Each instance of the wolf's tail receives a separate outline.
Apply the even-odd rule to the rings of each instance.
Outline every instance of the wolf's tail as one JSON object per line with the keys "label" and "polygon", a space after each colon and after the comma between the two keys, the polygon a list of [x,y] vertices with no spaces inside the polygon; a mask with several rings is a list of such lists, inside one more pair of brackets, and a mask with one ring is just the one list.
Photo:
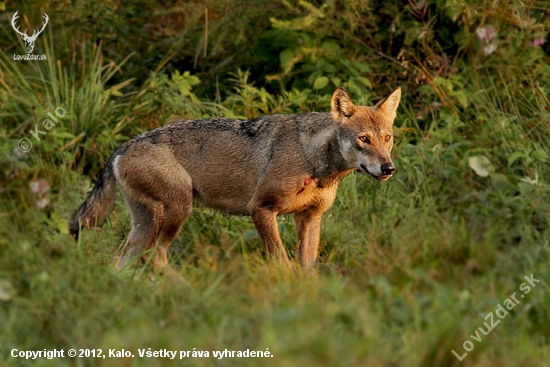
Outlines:
{"label": "wolf's tail", "polygon": [[84,202],[72,216],[69,223],[69,230],[74,239],[78,239],[80,228],[94,226],[100,223],[108,213],[116,198],[116,179],[113,168],[113,164],[115,159],[118,154],[114,153],[109,159],[105,166],[101,171],[94,187]]}

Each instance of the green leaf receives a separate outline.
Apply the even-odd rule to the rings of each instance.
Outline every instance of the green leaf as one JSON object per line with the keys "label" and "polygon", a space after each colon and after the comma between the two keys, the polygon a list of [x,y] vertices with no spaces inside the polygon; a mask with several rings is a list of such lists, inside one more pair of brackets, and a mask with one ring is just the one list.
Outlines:
{"label": "green leaf", "polygon": [[72,139],[76,137],[72,134],[66,131],[59,130],[55,130],[53,131],[52,132],[52,136],[56,138],[65,139]]}
{"label": "green leaf", "polygon": [[52,214],[52,218],[51,219],[54,225],[56,226],[60,233],[68,234],[69,233],[67,220],[64,218],[60,217],[58,213],[54,211]]}
{"label": "green leaf", "polygon": [[325,52],[332,53],[336,53],[340,52],[340,47],[337,43],[330,41],[326,41],[322,43],[321,47]]}
{"label": "green leaf", "polygon": [[290,49],[284,49],[280,54],[280,58],[281,68],[287,72],[291,69],[294,63],[294,52]]}
{"label": "green leaf", "polygon": [[526,182],[520,182],[519,181],[518,186],[520,193],[524,195],[529,193],[534,190],[534,185],[530,184]]}
{"label": "green leaf", "polygon": [[359,76],[355,78],[366,87],[370,89],[371,87],[372,89],[372,85],[369,79],[365,77]]}
{"label": "green leaf", "polygon": [[354,67],[358,69],[360,72],[365,73],[369,73],[371,72],[371,68],[366,64],[362,62],[358,61],[353,61],[352,63]]}
{"label": "green leaf", "polygon": [[316,79],[313,85],[313,88],[317,90],[322,89],[328,85],[329,81],[328,77],[322,76]]}
{"label": "green leaf", "polygon": [[324,74],[319,70],[318,70],[310,74],[307,80],[310,85],[312,85],[315,83],[316,79],[322,76]]}
{"label": "green leaf", "polygon": [[542,149],[538,149],[531,153],[531,157],[535,159],[543,162],[547,160],[548,156],[546,152]]}
{"label": "green leaf", "polygon": [[194,95],[191,91],[193,86],[200,83],[200,79],[193,75],[191,75],[189,71],[186,71],[182,74],[179,73],[179,71],[175,71],[172,75],[172,83],[176,85],[182,95],[186,97],[190,97],[192,100]]}
{"label": "green leaf", "polygon": [[454,91],[450,93],[451,95],[455,97],[461,106],[464,109],[468,107],[468,99],[466,93],[462,90],[460,91]]}
{"label": "green leaf", "polygon": [[324,72],[326,73],[333,74],[337,72],[338,70],[338,68],[334,65],[331,63],[326,63],[323,68]]}
{"label": "green leaf", "polygon": [[447,90],[452,90],[452,83],[447,79],[438,76],[433,79],[433,83],[434,85],[447,88]]}
{"label": "green leaf", "polygon": [[524,156],[524,153],[520,151],[518,151],[511,154],[508,160],[508,167],[511,167],[514,162],[520,158]]}
{"label": "green leaf", "polygon": [[462,14],[461,9],[457,2],[453,0],[449,0],[445,3],[444,10],[445,12],[448,17],[454,21],[452,22],[456,22],[460,15]]}
{"label": "green leaf", "polygon": [[344,83],[344,86],[347,91],[353,95],[353,94],[357,95],[361,95],[362,93],[362,91],[360,87],[355,83],[354,78],[352,78],[347,81],[349,82]]}
{"label": "green leaf", "polygon": [[417,88],[417,91],[429,94],[429,95],[434,94],[434,89],[432,85],[426,84]]}
{"label": "green leaf", "polygon": [[332,77],[331,80],[333,82],[334,86],[339,87],[341,86],[341,79],[337,77]]}
{"label": "green leaf", "polygon": [[350,75],[351,76],[360,76],[360,74],[357,70],[357,69],[352,66],[350,61],[346,59],[339,59],[340,63],[346,68]]}

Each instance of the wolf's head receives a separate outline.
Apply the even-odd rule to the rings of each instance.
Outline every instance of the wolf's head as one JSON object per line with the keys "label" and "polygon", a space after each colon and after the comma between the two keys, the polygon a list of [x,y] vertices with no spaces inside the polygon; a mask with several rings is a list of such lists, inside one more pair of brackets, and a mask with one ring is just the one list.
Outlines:
{"label": "wolf's head", "polygon": [[338,140],[340,152],[350,168],[354,168],[367,173],[379,180],[384,181],[391,177],[395,170],[390,154],[393,144],[393,135],[392,128],[401,95],[401,89],[397,88],[373,107],[355,106],[346,91],[342,88],[337,88],[331,99],[331,115],[338,125]]}

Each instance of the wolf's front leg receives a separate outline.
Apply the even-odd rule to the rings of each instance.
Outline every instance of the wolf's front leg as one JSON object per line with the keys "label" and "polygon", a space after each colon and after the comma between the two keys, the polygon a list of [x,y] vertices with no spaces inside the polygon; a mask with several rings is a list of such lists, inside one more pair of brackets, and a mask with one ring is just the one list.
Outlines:
{"label": "wolf's front leg", "polygon": [[257,230],[270,255],[284,263],[290,268],[293,268],[292,264],[289,259],[279,234],[276,217],[278,215],[274,211],[260,206],[256,206],[250,209],[252,219]]}
{"label": "wolf's front leg", "polygon": [[320,240],[322,213],[311,210],[306,210],[306,211],[295,213],[294,218],[296,225],[296,229],[298,240],[298,246],[300,262],[302,267],[307,273],[311,273],[314,266],[317,260]]}

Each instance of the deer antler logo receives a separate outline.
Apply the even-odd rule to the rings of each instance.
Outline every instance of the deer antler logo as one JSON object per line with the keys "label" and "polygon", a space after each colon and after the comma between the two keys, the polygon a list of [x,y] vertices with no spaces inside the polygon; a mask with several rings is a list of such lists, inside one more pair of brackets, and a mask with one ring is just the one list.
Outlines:
{"label": "deer antler logo", "polygon": [[19,25],[16,29],[16,20],[18,17],[18,11],[16,11],[12,19],[11,23],[14,30],[20,35],[21,35],[26,47],[28,53],[32,53],[34,48],[35,42],[39,34],[43,31],[47,24],[49,19],[47,14],[45,13],[44,17],[45,21],[41,30],[39,31],[34,30],[32,36],[28,36],[26,32],[27,30],[23,32],[19,31]]}

